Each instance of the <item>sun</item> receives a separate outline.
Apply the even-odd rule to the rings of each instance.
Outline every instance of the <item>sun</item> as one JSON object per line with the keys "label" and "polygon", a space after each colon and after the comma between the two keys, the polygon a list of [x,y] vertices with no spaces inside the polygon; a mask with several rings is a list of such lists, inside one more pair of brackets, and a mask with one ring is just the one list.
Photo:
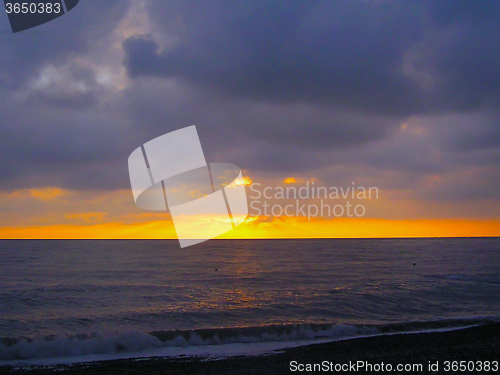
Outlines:
{"label": "sun", "polygon": [[252,184],[252,180],[248,177],[245,176],[245,177],[235,179],[234,181],[227,185],[225,186],[228,187],[247,186],[248,186]]}

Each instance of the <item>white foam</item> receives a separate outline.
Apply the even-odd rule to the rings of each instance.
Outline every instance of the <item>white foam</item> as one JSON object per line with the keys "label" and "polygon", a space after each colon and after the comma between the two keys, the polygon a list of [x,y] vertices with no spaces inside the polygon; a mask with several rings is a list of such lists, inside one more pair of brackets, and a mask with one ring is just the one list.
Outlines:
{"label": "white foam", "polygon": [[143,332],[133,331],[117,334],[96,335],[91,337],[81,338],[75,337],[50,340],[44,339],[36,339],[30,342],[22,340],[13,345],[8,347],[0,345],[0,364],[17,366],[34,364],[41,365],[49,365],[126,358],[160,356],[164,357],[189,356],[217,356],[252,355],[283,348],[310,344],[308,343],[330,341],[337,338],[358,336],[364,334],[377,332],[372,328],[361,328],[349,325],[338,324],[323,330],[314,330],[308,327],[301,327],[285,333],[273,332],[266,332],[254,335],[239,335],[231,336],[221,339],[217,334],[205,339],[193,332],[186,338],[180,335],[171,340],[163,342],[155,337]]}
{"label": "white foam", "polygon": [[[266,354],[288,348],[358,338],[400,334],[425,333],[451,331],[477,326],[473,325],[458,327],[437,328],[399,332],[381,333],[372,328],[361,329],[357,327],[348,325],[336,325],[327,330],[313,333],[317,336],[306,339],[293,339],[285,340],[284,338],[265,341],[250,337],[240,337],[241,342],[234,342],[215,344],[208,344],[198,336],[192,341],[197,341],[199,345],[189,345],[187,340],[179,337],[165,343],[143,332],[131,332],[103,339],[99,337],[80,341],[80,343],[87,341],[84,345],[68,345],[66,340],[45,341],[45,345],[52,343],[52,349],[60,350],[62,346],[67,345],[67,349],[60,351],[61,355],[56,355],[52,352],[43,352],[42,342],[34,346],[40,350],[39,355],[47,353],[52,355],[44,357],[34,357],[23,359],[0,360],[0,365],[8,365],[20,367],[32,365],[47,366],[62,364],[70,364],[121,359],[133,359],[141,360],[153,357],[162,357],[201,356],[211,360],[216,360],[236,356],[250,356]],[[126,351],[120,353],[116,352],[116,337],[119,337],[120,343],[128,343],[127,348],[131,349],[135,347],[141,349]],[[105,353],[95,353],[98,348],[109,350]],[[96,345],[96,340],[103,342]],[[237,341],[236,337],[228,339]],[[23,343],[28,346],[34,343]],[[89,351],[84,353],[85,348]]]}

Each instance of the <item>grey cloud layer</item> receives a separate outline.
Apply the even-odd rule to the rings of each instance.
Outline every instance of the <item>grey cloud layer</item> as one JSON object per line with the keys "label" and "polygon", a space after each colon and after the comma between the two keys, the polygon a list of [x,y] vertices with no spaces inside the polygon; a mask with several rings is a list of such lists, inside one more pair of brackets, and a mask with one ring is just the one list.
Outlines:
{"label": "grey cloud layer", "polygon": [[132,77],[149,76],[177,77],[228,96],[275,102],[301,102],[340,106],[369,113],[410,115],[415,113],[475,109],[485,106],[495,106],[500,92],[500,46],[498,42],[500,5],[496,2],[476,3],[460,1],[426,2],[353,1],[349,2],[259,2],[245,3],[220,1],[215,3],[172,1],[168,5],[151,1],[151,12],[156,25],[176,41],[173,45],[162,49],[153,37],[136,35],[125,41],[126,65]]}
{"label": "grey cloud layer", "polygon": [[[0,34],[0,187],[4,189],[53,185],[79,189],[128,188],[127,156],[137,146],[157,136],[196,123],[208,161],[233,161],[254,176],[324,173],[324,182],[339,184],[365,178],[385,188],[420,189],[423,196],[438,197],[448,192],[457,199],[500,198],[494,186],[498,179],[500,152],[500,42],[500,3],[451,1],[238,2],[146,1],[151,33],[145,36],[129,30],[121,40],[115,30],[127,14],[131,1],[106,2],[89,0],[82,3],[72,13],[38,29],[49,33]],[[125,68],[130,80],[122,87],[110,86],[100,78],[96,61],[115,71]],[[434,189],[424,184],[425,177],[439,174],[448,179]],[[123,59],[118,63],[107,57],[114,42],[122,46]],[[43,83],[53,67],[57,72],[51,82]],[[8,29],[4,19],[0,17],[0,29]],[[400,129],[402,122],[410,124],[406,131]]]}
{"label": "grey cloud layer", "polygon": [[3,87],[15,89],[25,84],[42,67],[46,64],[60,62],[75,55],[88,53],[93,43],[105,34],[111,32],[126,11],[128,1],[87,1],[79,3],[77,11],[31,30],[15,34],[8,34],[9,27],[6,13],[0,17],[0,56],[0,81]]}

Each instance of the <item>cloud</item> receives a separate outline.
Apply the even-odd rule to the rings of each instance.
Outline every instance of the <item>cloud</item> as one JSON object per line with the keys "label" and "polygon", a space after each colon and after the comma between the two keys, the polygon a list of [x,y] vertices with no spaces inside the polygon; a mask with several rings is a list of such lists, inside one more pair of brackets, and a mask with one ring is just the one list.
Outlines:
{"label": "cloud", "polygon": [[391,5],[391,9],[371,3],[337,2],[308,2],[293,6],[286,2],[262,3],[241,3],[219,2],[217,7],[201,2],[174,2],[169,6],[159,6],[157,2],[150,5],[158,27],[163,23],[167,12],[176,14],[178,27],[173,29],[170,23],[166,30],[177,42],[172,46],[163,49],[151,36],[133,36],[125,41],[126,65],[132,77],[153,75],[179,78],[227,96],[282,103],[302,102],[326,105],[334,104],[356,110],[385,113],[407,113],[417,100],[414,82],[400,71],[402,52],[420,37],[422,27],[417,16],[411,16],[414,7],[400,3]]}
{"label": "cloud", "polygon": [[499,76],[500,48],[498,41],[500,26],[496,21],[500,11],[498,5],[491,5],[444,2],[438,6],[433,2],[327,2],[317,1],[291,5],[287,2],[261,3],[219,2],[215,5],[202,2],[171,1],[168,5],[153,2],[149,4],[153,22],[174,41],[163,47],[152,35],[135,35],[123,42],[126,55],[125,63],[131,77],[152,76],[177,78],[226,96],[276,103],[306,103],[325,106],[340,106],[345,109],[387,115],[399,115],[476,109],[482,106],[496,106],[500,87],[494,83]]}
{"label": "cloud", "polygon": [[[415,212],[422,201],[469,202],[455,212],[491,215],[491,203],[500,199],[497,187],[500,155],[499,99],[500,85],[500,9],[495,2],[438,2],[348,1],[271,2],[120,1],[106,2],[87,0],[68,15],[38,28],[42,33],[0,34],[0,191],[49,187],[98,192],[130,188],[126,161],[129,153],[141,144],[163,134],[193,124],[197,126],[208,162],[231,162],[244,168],[253,180],[279,184],[290,175],[299,181],[314,178],[327,185],[342,186],[355,181],[365,186],[377,186],[393,199],[412,201]],[[0,18],[0,29],[8,29],[5,18]],[[407,210],[403,204],[385,210]],[[95,206],[91,212],[109,211]],[[56,196],[62,206],[68,203]],[[81,211],[68,209],[67,214]]]}
{"label": "cloud", "polygon": [[108,34],[114,29],[129,7],[129,0],[106,2],[94,1],[80,2],[77,10],[55,20],[29,31],[9,35],[6,31],[11,29],[5,12],[0,19],[0,29],[4,32],[0,40],[0,80],[5,88],[18,89],[24,85],[48,64],[56,65],[75,55],[88,53],[103,36]]}

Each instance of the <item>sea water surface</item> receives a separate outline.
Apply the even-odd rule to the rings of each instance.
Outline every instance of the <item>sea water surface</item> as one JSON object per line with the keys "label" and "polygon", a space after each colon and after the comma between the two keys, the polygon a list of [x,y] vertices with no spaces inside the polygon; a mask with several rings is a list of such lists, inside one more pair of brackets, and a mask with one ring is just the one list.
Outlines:
{"label": "sea water surface", "polygon": [[309,340],[329,340],[360,335],[466,326],[500,320],[500,238],[466,238],[422,239],[219,240],[213,240],[183,249],[173,240],[0,240],[0,364],[21,363],[36,359],[107,355],[136,356],[159,349],[166,355],[197,353],[193,348],[210,348],[214,354],[225,345],[245,344],[264,347],[285,347]]}

